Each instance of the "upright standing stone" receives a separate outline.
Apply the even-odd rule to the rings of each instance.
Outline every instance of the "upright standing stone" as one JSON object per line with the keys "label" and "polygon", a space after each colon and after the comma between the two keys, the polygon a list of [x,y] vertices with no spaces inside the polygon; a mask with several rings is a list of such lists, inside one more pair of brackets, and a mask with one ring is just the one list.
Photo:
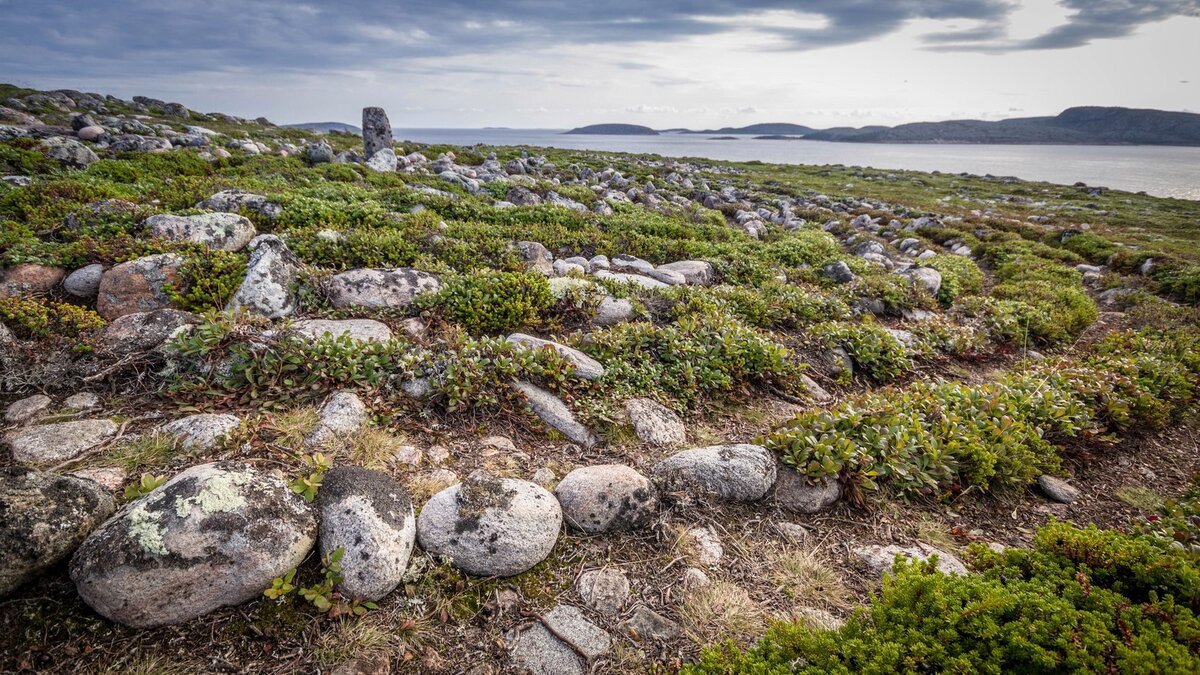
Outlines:
{"label": "upright standing stone", "polygon": [[364,144],[364,156],[370,159],[379,150],[392,148],[393,142],[393,136],[389,120],[385,111],[379,107],[367,107],[363,109],[362,124],[362,132]]}

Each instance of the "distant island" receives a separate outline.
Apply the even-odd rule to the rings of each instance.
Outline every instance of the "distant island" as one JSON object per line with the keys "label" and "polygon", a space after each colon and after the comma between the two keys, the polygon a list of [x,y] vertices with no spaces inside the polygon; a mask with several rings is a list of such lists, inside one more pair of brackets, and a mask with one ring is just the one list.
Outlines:
{"label": "distant island", "polygon": [[307,123],[301,123],[281,125],[283,127],[301,129],[322,133],[337,132],[343,132],[361,135],[361,128],[357,126],[345,123],[337,122],[309,122]]}
{"label": "distant island", "polygon": [[753,140],[804,140],[805,136],[797,136],[777,134],[769,134],[767,135],[753,136]]}
{"label": "distant island", "polygon": [[565,132],[565,134],[584,135],[659,135],[659,132],[651,128],[645,126],[629,124],[597,124],[575,128]]}
{"label": "distant island", "polygon": [[813,128],[801,125],[786,123],[761,123],[740,127],[726,127],[714,130],[703,130],[699,131],[683,130],[681,133],[713,135],[727,135],[731,134],[740,135],[806,135],[815,131]]}

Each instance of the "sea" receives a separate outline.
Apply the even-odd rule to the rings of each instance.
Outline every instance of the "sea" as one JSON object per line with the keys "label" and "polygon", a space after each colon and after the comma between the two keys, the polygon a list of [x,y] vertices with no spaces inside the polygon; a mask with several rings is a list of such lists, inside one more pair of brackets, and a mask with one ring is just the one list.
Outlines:
{"label": "sea", "polygon": [[654,136],[596,135],[563,135],[562,130],[493,128],[479,129],[424,129],[396,129],[397,140],[458,145],[529,146],[657,154],[663,156],[789,164],[861,166],[887,170],[913,170],[1000,176],[1070,185],[1078,182],[1133,192],[1144,192],[1156,196],[1200,200],[1200,147],[1134,146],[843,143],[797,140],[757,139],[750,135],[733,136],[731,140],[717,140],[702,134],[666,133]]}

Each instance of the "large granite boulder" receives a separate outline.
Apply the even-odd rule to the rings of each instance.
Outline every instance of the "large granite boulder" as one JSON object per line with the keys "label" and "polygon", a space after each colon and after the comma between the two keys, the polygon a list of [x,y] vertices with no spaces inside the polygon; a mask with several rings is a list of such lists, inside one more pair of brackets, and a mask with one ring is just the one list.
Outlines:
{"label": "large granite boulder", "polygon": [[281,318],[293,314],[297,305],[294,289],[299,273],[298,261],[282,240],[274,235],[261,235],[249,243],[252,250],[243,282],[227,305],[227,310],[240,311],[271,319]]}
{"label": "large granite boulder", "polygon": [[409,493],[404,487],[386,474],[359,467],[337,467],[326,473],[317,501],[320,516],[319,537],[321,554],[326,557],[339,548],[344,551],[341,563],[343,579],[338,590],[346,597],[377,601],[398,587],[403,577],[415,542],[416,525],[413,507]]}
{"label": "large granite boulder", "polygon": [[376,269],[365,268],[346,271],[331,278],[329,285],[329,298],[334,307],[340,309],[354,307],[377,308],[403,308],[409,306],[418,295],[437,291],[440,286],[437,276],[429,273],[407,268],[390,268]]}
{"label": "large granite boulder", "polygon": [[183,241],[201,244],[209,248],[227,251],[238,251],[247,245],[257,234],[254,225],[246,217],[232,213],[218,212],[187,216],[164,214],[153,215],[143,221],[143,225],[151,236],[172,241]]}
{"label": "large granite boulder", "polygon": [[658,504],[656,491],[651,481],[630,467],[622,465],[596,465],[576,469],[567,474],[555,489],[555,495],[560,503],[567,523],[587,533],[596,533],[614,530],[633,530],[647,526],[656,513]]}
{"label": "large granite boulder", "polygon": [[654,473],[665,491],[680,491],[695,497],[713,497],[735,501],[755,501],[766,495],[776,481],[776,464],[774,456],[767,449],[757,445],[743,444],[728,444],[686,450],[669,457],[655,466]]}
{"label": "large granite boulder", "polygon": [[175,283],[178,271],[183,261],[182,257],[172,252],[144,257],[119,264],[106,271],[101,279],[96,302],[96,311],[105,319],[112,320],[127,314],[146,312],[171,306],[171,300],[165,292],[166,285]]}

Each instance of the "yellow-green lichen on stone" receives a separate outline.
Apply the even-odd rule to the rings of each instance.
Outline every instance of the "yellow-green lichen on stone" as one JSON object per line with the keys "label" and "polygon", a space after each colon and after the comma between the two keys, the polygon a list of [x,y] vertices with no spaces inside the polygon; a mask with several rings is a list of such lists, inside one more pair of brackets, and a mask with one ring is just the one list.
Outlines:
{"label": "yellow-green lichen on stone", "polygon": [[129,513],[129,533],[132,540],[137,542],[142,549],[148,552],[159,555],[167,555],[168,551],[165,545],[161,523],[161,512],[151,512],[146,510],[146,504],[140,504]]}
{"label": "yellow-green lichen on stone", "polygon": [[207,479],[197,495],[193,497],[181,497],[176,500],[176,514],[180,517],[185,517],[193,505],[197,506],[206,514],[232,512],[243,508],[246,504],[245,498],[239,489],[250,481],[251,476],[244,473],[227,472]]}

